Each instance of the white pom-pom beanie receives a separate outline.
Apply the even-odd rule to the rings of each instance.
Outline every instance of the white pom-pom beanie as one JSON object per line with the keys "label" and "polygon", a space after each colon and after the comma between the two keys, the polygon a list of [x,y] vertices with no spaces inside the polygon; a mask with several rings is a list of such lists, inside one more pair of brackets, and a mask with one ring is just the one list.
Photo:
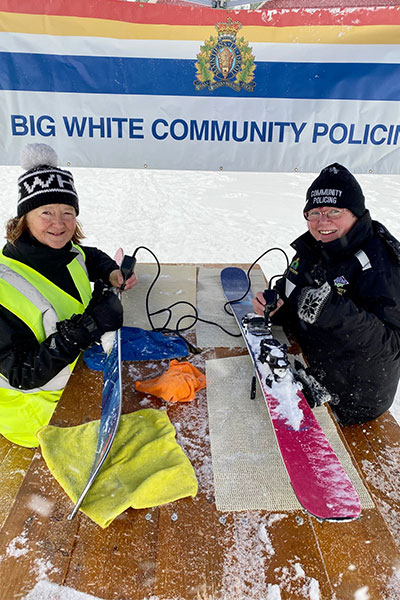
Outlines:
{"label": "white pom-pom beanie", "polygon": [[18,178],[18,193],[17,216],[19,217],[34,209],[47,204],[66,204],[74,207],[77,215],[79,214],[78,198],[72,174],[68,171],[57,167],[58,158],[54,149],[46,144],[34,143],[26,145],[21,153],[21,166],[27,171]]}

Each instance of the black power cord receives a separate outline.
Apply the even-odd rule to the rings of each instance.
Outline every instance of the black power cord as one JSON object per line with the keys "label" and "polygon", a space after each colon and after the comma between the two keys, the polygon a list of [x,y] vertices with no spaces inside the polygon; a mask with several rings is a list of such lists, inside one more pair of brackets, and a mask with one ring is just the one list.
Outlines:
{"label": "black power cord", "polygon": [[[176,335],[185,341],[190,352],[194,354],[200,353],[201,351],[184,338],[182,333],[194,327],[198,321],[218,327],[228,335],[239,338],[242,337],[242,333],[232,333],[226,329],[220,324],[200,317],[197,308],[191,303],[183,300],[174,303],[166,307],[150,313],[149,302],[150,294],[161,273],[161,265],[155,253],[150,249],[144,246],[138,246],[135,250],[131,259],[132,263],[136,265],[136,255],[139,250],[144,250],[150,253],[156,261],[157,267],[157,271],[155,276],[147,291],[145,301],[146,314],[152,331]],[[246,296],[251,286],[250,273],[258,261],[270,252],[276,250],[283,253],[287,262],[287,268],[289,265],[289,260],[287,254],[279,247],[269,249],[259,256],[251,265],[247,271],[247,276],[249,283],[245,294],[235,300],[225,303],[224,308],[225,312],[232,315],[227,309],[227,305],[238,302]],[[193,314],[183,315],[178,320],[175,328],[169,328],[168,326],[172,318],[172,310],[175,306],[186,304],[193,310]],[[167,311],[167,318],[162,327],[155,327],[152,317],[162,313]],[[181,327],[181,322],[187,319],[192,319],[191,323],[185,327]],[[273,279],[282,275],[274,275],[269,282],[269,289]]]}
{"label": "black power cord", "polygon": [[[250,290],[251,284],[250,272],[258,262],[262,258],[272,251],[278,251],[282,253],[285,257],[287,266],[286,267],[287,270],[289,267],[289,260],[288,256],[284,250],[278,247],[270,248],[260,255],[250,266],[247,271],[248,286],[244,294],[240,297],[234,300],[228,301],[224,304],[224,308],[225,312],[231,316],[233,316],[232,312],[227,309],[227,306],[239,302],[245,298]],[[268,289],[271,289],[271,284],[273,280],[279,278],[284,275],[282,274],[272,276],[270,280],[269,279]]]}

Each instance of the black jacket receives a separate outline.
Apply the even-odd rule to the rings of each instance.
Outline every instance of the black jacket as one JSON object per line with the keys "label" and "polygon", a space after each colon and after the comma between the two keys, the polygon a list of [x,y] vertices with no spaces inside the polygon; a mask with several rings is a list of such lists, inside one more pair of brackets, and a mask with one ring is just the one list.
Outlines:
{"label": "black jacket", "polygon": [[[360,423],[378,417],[392,405],[400,375],[400,243],[379,223],[371,220],[368,211],[356,223],[346,236],[328,243],[317,242],[308,231],[291,244],[296,251],[296,255],[283,279],[278,281],[277,288],[285,303],[275,316],[275,321],[283,324],[286,331],[293,334],[299,343],[313,371],[331,392],[338,395],[340,402],[333,408],[342,424]],[[361,250],[361,256],[355,256]]]}
{"label": "black jacket", "polygon": [[[14,387],[19,387],[23,389],[30,389],[40,386],[49,381],[67,365],[74,361],[79,354],[79,350],[74,345],[70,345],[56,333],[40,344],[30,328],[22,321],[4,307],[0,305],[0,371]],[[7,243],[3,250],[4,255],[19,261],[33,268],[79,301],[80,297],[67,267],[76,255],[71,252],[72,244],[67,244],[63,249],[54,249],[42,244],[33,238],[26,232],[16,241],[15,245]],[[108,255],[94,247],[81,246],[86,256],[86,266],[91,282],[101,278],[105,283],[109,283],[108,278],[111,271],[119,267]]]}

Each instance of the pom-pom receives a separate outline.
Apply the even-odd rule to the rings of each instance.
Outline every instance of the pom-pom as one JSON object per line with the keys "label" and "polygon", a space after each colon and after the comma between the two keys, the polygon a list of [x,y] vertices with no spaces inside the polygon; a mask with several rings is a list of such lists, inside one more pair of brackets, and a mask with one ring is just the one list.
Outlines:
{"label": "pom-pom", "polygon": [[30,170],[45,165],[47,166],[58,167],[58,159],[57,154],[51,146],[41,143],[34,143],[26,145],[22,150],[20,156],[21,167],[25,170]]}

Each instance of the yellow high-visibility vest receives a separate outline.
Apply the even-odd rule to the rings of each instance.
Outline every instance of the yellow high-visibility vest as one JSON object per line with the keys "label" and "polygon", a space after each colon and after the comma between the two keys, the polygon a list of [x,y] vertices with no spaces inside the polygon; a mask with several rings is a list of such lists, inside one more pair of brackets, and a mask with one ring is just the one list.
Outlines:
{"label": "yellow high-visibility vest", "polygon": [[[43,342],[47,337],[56,331],[56,322],[69,318],[74,314],[81,314],[89,303],[92,293],[85,262],[84,252],[79,246],[72,244],[75,257],[67,266],[82,301],[79,301],[53,283],[35,270],[19,261],[4,256],[3,251],[0,252],[0,303],[25,323],[33,332],[39,343]],[[0,433],[14,443],[28,447],[36,447],[39,443],[34,433],[49,422],[76,361],[68,365],[50,381],[39,388],[24,390],[12,387],[6,378],[0,374]]]}

